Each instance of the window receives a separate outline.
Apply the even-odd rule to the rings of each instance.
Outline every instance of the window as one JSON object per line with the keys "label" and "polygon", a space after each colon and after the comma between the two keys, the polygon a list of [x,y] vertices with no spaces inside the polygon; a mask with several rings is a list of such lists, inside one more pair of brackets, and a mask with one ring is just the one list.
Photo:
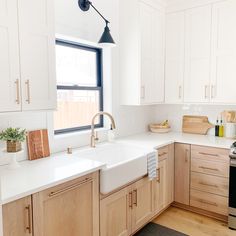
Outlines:
{"label": "window", "polygon": [[[71,132],[81,130],[89,129],[90,127],[91,120],[95,113],[103,110],[103,98],[102,75],[102,53],[101,49],[80,45],[76,43],[58,40],[56,42],[56,59],[57,81],[57,95],[58,109],[54,115],[54,124],[55,134]],[[96,127],[103,127],[103,119],[101,116],[96,122]]]}

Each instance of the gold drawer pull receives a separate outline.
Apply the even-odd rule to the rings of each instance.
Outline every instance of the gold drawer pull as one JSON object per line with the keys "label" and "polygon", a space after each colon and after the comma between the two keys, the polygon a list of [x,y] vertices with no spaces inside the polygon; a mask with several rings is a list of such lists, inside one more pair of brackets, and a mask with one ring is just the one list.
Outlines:
{"label": "gold drawer pull", "polygon": [[157,169],[158,173],[158,178],[156,179],[159,184],[161,180],[161,173],[160,168]]}
{"label": "gold drawer pull", "polygon": [[202,166],[199,166],[199,168],[207,170],[216,171],[220,172],[219,171],[219,169],[215,168],[206,167]]}
{"label": "gold drawer pull", "polygon": [[218,154],[212,154],[203,152],[199,152],[199,154],[204,155],[216,157],[220,157],[219,156]]}
{"label": "gold drawer pull", "polygon": [[20,89],[19,80],[18,78],[15,82],[16,86],[16,99],[15,101],[19,106],[20,102]]}
{"label": "gold drawer pull", "polygon": [[133,206],[133,201],[132,192],[129,192],[129,206],[132,210]]}
{"label": "gold drawer pull", "polygon": [[27,97],[26,101],[29,105],[31,102],[30,88],[30,82],[28,79],[25,83],[26,87]]}
{"label": "gold drawer pull", "polygon": [[134,195],[133,194],[134,198],[133,205],[136,206],[137,206],[137,189],[133,191]]}
{"label": "gold drawer pull", "polygon": [[199,184],[207,186],[212,187],[218,188],[218,186],[214,184],[210,184],[203,182],[199,182]]}
{"label": "gold drawer pull", "polygon": [[53,197],[60,194],[67,192],[83,185],[87,183],[92,182],[92,178],[86,178],[86,179],[80,182],[75,184],[62,189],[54,192],[52,192],[48,195],[49,197]]}
{"label": "gold drawer pull", "polygon": [[199,198],[199,202],[201,202],[201,203],[210,205],[215,206],[217,207],[218,205],[217,204],[206,200],[200,199]]}
{"label": "gold drawer pull", "polygon": [[157,155],[160,157],[165,156],[163,155],[169,154],[167,152],[163,152],[163,153]]}
{"label": "gold drawer pull", "polygon": [[26,233],[28,231],[29,234],[33,233],[32,232],[32,224],[31,223],[32,217],[31,213],[32,215],[31,205],[27,205],[29,206],[25,207],[25,209],[27,213],[27,221],[26,219],[27,225],[25,229],[26,229]]}

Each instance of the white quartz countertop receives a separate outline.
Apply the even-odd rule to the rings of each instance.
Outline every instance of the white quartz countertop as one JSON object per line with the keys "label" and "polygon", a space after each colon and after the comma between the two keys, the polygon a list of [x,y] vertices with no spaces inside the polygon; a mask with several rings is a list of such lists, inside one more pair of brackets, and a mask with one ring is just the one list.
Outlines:
{"label": "white quartz countertop", "polygon": [[13,201],[30,195],[35,193],[57,185],[77,178],[82,176],[99,170],[104,167],[104,164],[96,161],[81,158],[76,156],[64,154],[57,155],[53,155],[52,157],[34,161],[26,161],[20,163],[21,167],[17,169],[13,170],[8,169],[7,167],[1,168],[1,199],[2,205]]}
{"label": "white quartz countertop", "polygon": [[124,142],[135,145],[148,148],[152,148],[156,149],[175,142],[195,145],[199,145],[212,147],[219,148],[229,149],[233,142],[235,142],[236,140],[223,138],[212,136],[207,135],[185,134],[186,133],[173,132],[161,134],[146,132],[148,133],[145,133],[129,136],[125,138],[120,139],[119,141]]}
{"label": "white quartz countertop", "polygon": [[[101,169],[105,167],[105,163],[101,163],[96,161],[81,158],[76,155],[69,155],[61,153],[52,155],[51,157],[31,162],[27,161],[21,163],[21,168],[14,170],[10,170],[6,167],[2,167],[0,170],[1,176],[1,194],[0,203],[5,204],[40,191],[85,175]],[[198,145],[229,149],[234,140],[210,136],[186,134],[172,132],[164,134],[145,133],[131,136],[124,138],[118,139],[118,142],[135,145],[149,149],[156,149],[175,142]]]}

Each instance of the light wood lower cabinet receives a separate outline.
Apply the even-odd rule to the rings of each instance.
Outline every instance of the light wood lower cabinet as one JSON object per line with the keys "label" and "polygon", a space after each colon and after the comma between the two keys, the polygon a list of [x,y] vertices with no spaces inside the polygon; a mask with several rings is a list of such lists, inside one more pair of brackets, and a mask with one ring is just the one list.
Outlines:
{"label": "light wood lower cabinet", "polygon": [[72,236],[99,236],[99,202],[98,173],[94,173],[55,187],[46,190],[33,195],[33,210],[34,232],[34,236],[63,236],[67,235]]}
{"label": "light wood lower cabinet", "polygon": [[3,232],[4,236],[29,236],[33,235],[32,220],[32,209],[31,196],[29,196],[5,205],[3,205]]}
{"label": "light wood lower cabinet", "polygon": [[174,198],[175,202],[187,205],[191,204],[190,203],[190,148],[191,146],[187,144],[176,143],[175,146],[175,194]]}
{"label": "light wood lower cabinet", "polygon": [[100,205],[100,228],[101,236],[112,236],[110,235],[119,236],[127,236],[131,234],[136,231],[148,222],[152,218],[153,214],[153,206],[152,181],[149,180],[148,177],[142,179],[129,186],[124,188],[101,200]]}

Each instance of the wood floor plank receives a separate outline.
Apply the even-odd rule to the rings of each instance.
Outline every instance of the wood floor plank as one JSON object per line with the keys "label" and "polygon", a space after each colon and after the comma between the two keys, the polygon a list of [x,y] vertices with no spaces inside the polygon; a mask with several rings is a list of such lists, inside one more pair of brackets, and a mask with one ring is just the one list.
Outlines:
{"label": "wood floor plank", "polygon": [[153,221],[153,222],[167,227],[178,231],[188,235],[195,236],[236,236],[236,231],[235,231],[228,229],[227,224],[224,223],[220,221],[204,216],[174,207],[171,207],[168,209],[162,214]]}

